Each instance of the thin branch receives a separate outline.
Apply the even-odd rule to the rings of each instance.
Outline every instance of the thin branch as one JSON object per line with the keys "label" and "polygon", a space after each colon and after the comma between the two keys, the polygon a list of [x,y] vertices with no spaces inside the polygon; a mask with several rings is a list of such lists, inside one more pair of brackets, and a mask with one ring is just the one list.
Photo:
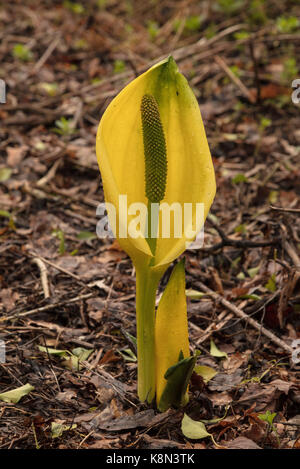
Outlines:
{"label": "thin branch", "polygon": [[292,347],[287,344],[252,318],[248,316],[245,312],[215,292],[199,281],[197,284],[201,290],[216,299],[224,306],[231,311],[237,316],[244,320],[257,330],[262,334],[269,338],[272,342],[286,351],[291,355],[293,351]]}
{"label": "thin branch", "polygon": [[35,256],[32,260],[33,264],[34,262],[38,267],[40,271],[41,281],[44,294],[44,298],[46,299],[50,297],[50,292],[48,282],[47,273],[47,269],[45,264],[40,258],[36,257]]}
{"label": "thin branch", "polygon": [[13,314],[8,316],[4,316],[0,318],[0,322],[2,322],[17,319],[21,317],[25,317],[31,315],[33,315],[40,312],[47,311],[69,304],[73,303],[90,298],[97,295],[96,291],[84,295],[80,295],[76,297],[69,299],[56,303],[39,307],[31,310]]}

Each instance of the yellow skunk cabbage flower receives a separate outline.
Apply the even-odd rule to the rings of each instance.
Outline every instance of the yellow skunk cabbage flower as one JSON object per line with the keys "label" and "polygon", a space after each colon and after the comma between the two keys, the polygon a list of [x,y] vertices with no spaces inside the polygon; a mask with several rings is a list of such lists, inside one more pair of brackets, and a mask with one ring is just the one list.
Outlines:
{"label": "yellow skunk cabbage flower", "polygon": [[[118,242],[131,258],[135,266],[137,279],[136,307],[137,312],[138,372],[138,393],[141,400],[151,402],[155,394],[154,327],[155,319],[155,295],[160,278],[170,263],[186,249],[187,243],[193,240],[202,227],[215,195],[215,180],[213,166],[197,100],[184,77],[180,74],[174,59],[170,57],[154,66],[127,85],[112,101],[104,113],[99,125],[96,142],[96,150],[110,223]],[[196,204],[202,204],[203,212],[200,218],[196,208]]]}

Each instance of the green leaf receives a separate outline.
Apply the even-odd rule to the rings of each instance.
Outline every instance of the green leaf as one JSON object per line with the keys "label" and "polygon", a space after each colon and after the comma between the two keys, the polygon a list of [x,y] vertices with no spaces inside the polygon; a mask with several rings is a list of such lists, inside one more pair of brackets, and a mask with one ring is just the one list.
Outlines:
{"label": "green leaf", "polygon": [[194,439],[200,439],[208,437],[211,437],[211,434],[207,432],[205,425],[201,422],[199,421],[195,421],[189,417],[188,417],[185,413],[181,424],[181,428],[182,432],[187,438]]}
{"label": "green leaf", "polygon": [[93,351],[93,349],[86,349],[82,347],[79,347],[72,349],[72,353],[81,361],[85,361],[90,356]]}
{"label": "green leaf", "polygon": [[235,33],[234,32],[234,37],[237,41],[238,40],[246,39],[250,37],[250,33],[247,31],[240,31]]}
{"label": "green leaf", "polygon": [[265,414],[260,414],[258,415],[259,419],[260,419],[269,423],[270,427],[271,426],[273,425],[273,421],[276,415],[278,414],[274,413],[271,413],[268,409]]}
{"label": "green leaf", "polygon": [[71,11],[76,14],[80,15],[84,13],[85,11],[84,7],[82,4],[74,2],[67,0],[66,0],[63,2],[63,6]]}
{"label": "green leaf", "polygon": [[296,16],[293,16],[289,17],[278,17],[276,21],[276,25],[278,30],[283,33],[290,33],[297,30],[299,27],[299,21],[297,17]]}
{"label": "green leaf", "polygon": [[33,57],[33,55],[31,51],[27,46],[20,43],[14,45],[13,50],[12,52],[14,57],[25,62],[28,61],[30,61]]}
{"label": "green leaf", "polygon": [[251,268],[247,270],[248,275],[249,273],[250,278],[254,278],[259,271],[260,270],[260,266],[256,266],[258,267]]}
{"label": "green leaf", "polygon": [[277,202],[279,193],[278,191],[270,191],[268,198],[269,203],[271,204],[275,204]]}
{"label": "green leaf", "polygon": [[275,274],[272,274],[267,283],[265,286],[269,291],[274,292],[276,291],[276,278]]}
{"label": "green leaf", "polygon": [[259,129],[262,133],[265,129],[265,128],[269,127],[272,123],[272,122],[269,118],[263,117],[262,117],[260,121]]}
{"label": "green leaf", "polygon": [[52,231],[52,235],[56,236],[59,240],[60,242],[58,251],[60,255],[63,255],[65,252],[65,240],[64,233],[63,231],[59,229],[56,229]]}
{"label": "green leaf", "polygon": [[114,63],[114,73],[120,73],[125,71],[126,67],[125,62],[122,60],[115,60]]}
{"label": "green leaf", "polygon": [[219,350],[211,338],[210,345],[210,354],[215,357],[224,357],[228,358],[228,356],[226,352],[221,352],[223,351]]}
{"label": "green leaf", "polygon": [[248,182],[248,178],[243,174],[239,173],[241,174],[238,174],[232,178],[232,183],[237,184],[244,182]]}
{"label": "green leaf", "polygon": [[27,384],[9,391],[0,394],[0,400],[1,400],[8,403],[14,403],[14,404],[18,403],[20,399],[24,396],[28,394],[33,390],[34,390],[34,387],[28,383]]}
{"label": "green leaf", "polygon": [[96,239],[97,237],[95,233],[87,231],[82,231],[76,235],[77,239],[82,240],[89,240]]}
{"label": "green leaf", "polygon": [[200,15],[193,15],[186,18],[185,23],[184,29],[191,32],[196,31],[199,29],[204,18]]}
{"label": "green leaf", "polygon": [[209,219],[216,224],[219,224],[219,220],[217,216],[211,213],[210,213],[207,215],[207,219]]}
{"label": "green leaf", "polygon": [[80,347],[76,347],[78,348],[74,348],[70,354],[70,360],[63,363],[67,366],[67,367],[71,369],[76,371],[81,369],[81,367],[80,363],[86,360],[90,355],[93,351],[93,349],[87,349]]}
{"label": "green leaf", "polygon": [[38,346],[39,350],[42,352],[44,352],[50,355],[55,355],[60,356],[64,358],[70,353],[66,350],[62,350],[46,347],[42,346]]}
{"label": "green leaf", "polygon": [[1,168],[0,171],[0,182],[4,182],[8,180],[10,177],[12,173],[12,169],[10,168]]}
{"label": "green leaf", "polygon": [[69,425],[63,424],[59,422],[52,422],[51,425],[51,436],[54,440],[54,438],[58,438],[62,436],[63,432],[75,429],[77,428],[77,424]]}
{"label": "green leaf", "polygon": [[187,404],[188,400],[187,389],[196,361],[197,355],[182,359],[182,353],[179,357],[179,361],[168,369],[163,377],[167,380],[167,383],[162,394],[159,402],[158,409],[163,412],[173,405],[175,407],[179,407]]}
{"label": "green leaf", "polygon": [[9,219],[13,216],[9,213],[10,212],[4,210],[0,210],[0,217],[10,218]]}
{"label": "green leaf", "polygon": [[39,350],[43,352],[47,353],[51,355],[56,355],[66,360],[62,363],[68,368],[76,371],[81,369],[80,362],[87,360],[87,359],[93,351],[93,349],[87,349],[80,347],[74,348],[71,352],[67,350],[62,350],[40,346],[39,345]]}
{"label": "green leaf", "polygon": [[58,86],[57,83],[47,83],[45,82],[40,84],[41,89],[42,89],[50,96],[54,96],[56,95],[58,90]]}
{"label": "green leaf", "polygon": [[212,368],[208,366],[202,365],[197,365],[196,367],[195,365],[194,372],[195,372],[202,377],[205,383],[206,383],[214,377],[218,372]]}
{"label": "green leaf", "polygon": [[247,230],[247,226],[245,224],[241,224],[237,226],[234,230],[235,232],[244,234],[244,232],[245,234]]}
{"label": "green leaf", "polygon": [[131,362],[135,362],[137,361],[137,357],[136,356],[132,351],[131,349],[127,348],[122,351],[118,351],[118,353],[122,356],[125,361]]}
{"label": "green leaf", "polygon": [[254,294],[247,294],[239,296],[240,299],[247,299],[256,300],[260,300],[262,299],[261,296]]}
{"label": "green leaf", "polygon": [[197,291],[193,289],[186,289],[185,294],[186,292],[186,296],[192,299],[196,300],[197,299],[201,299],[204,295],[205,297],[205,293]]}

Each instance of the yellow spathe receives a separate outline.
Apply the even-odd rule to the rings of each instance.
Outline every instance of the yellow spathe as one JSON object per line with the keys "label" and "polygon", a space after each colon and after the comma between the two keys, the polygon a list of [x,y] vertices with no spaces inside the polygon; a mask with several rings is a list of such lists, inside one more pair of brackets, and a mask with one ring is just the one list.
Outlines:
{"label": "yellow spathe", "polygon": [[[186,242],[191,240],[184,234],[184,228],[196,228],[196,216],[195,203],[204,203],[204,215],[203,224],[214,198],[216,189],[213,165],[197,100],[183,75],[179,73],[177,66],[172,56],[154,66],[127,85],[113,100],[104,113],[99,125],[96,142],[96,151],[104,188],[105,200],[114,205],[117,211],[116,236],[122,248],[129,254],[135,265],[148,265],[152,255],[147,240],[142,234],[137,238],[119,238],[119,195],[127,195],[127,205],[142,202],[147,206],[148,201],[145,194],[145,164],[141,115],[140,109],[143,96],[147,94],[153,95],[158,105],[166,142],[167,154],[167,176],[165,196],[161,203],[173,204],[178,203],[183,207],[185,203],[193,203],[193,210],[189,219],[182,220],[182,235],[179,239],[174,236],[173,222],[169,238],[163,238],[160,231],[156,245],[155,257],[151,263],[152,269],[161,270],[180,255],[186,248]],[[137,216],[133,214],[127,216],[127,224]],[[160,227],[162,227],[162,222],[160,213]],[[199,231],[202,226],[197,226]]]}

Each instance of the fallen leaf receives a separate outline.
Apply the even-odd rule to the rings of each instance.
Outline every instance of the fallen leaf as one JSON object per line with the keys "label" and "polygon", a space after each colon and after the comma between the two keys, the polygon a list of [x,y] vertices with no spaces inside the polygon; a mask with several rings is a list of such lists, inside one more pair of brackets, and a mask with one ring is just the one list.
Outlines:
{"label": "fallen leaf", "polygon": [[160,422],[164,420],[169,413],[167,412],[155,415],[154,409],[147,409],[149,410],[142,411],[130,416],[127,415],[119,418],[113,421],[106,422],[98,421],[97,423],[97,427],[103,430],[112,431],[119,431],[128,429],[132,429],[140,427],[149,427]]}
{"label": "fallen leaf", "polygon": [[77,424],[72,424],[71,426],[63,423],[64,421],[57,420],[57,421],[51,423],[51,436],[54,440],[54,438],[58,438],[66,431],[72,430],[76,428],[77,428]]}
{"label": "fallen leaf", "polygon": [[200,292],[193,289],[186,289],[185,294],[186,292],[186,296],[194,300],[196,300],[201,299],[204,295],[205,297],[205,293]]}
{"label": "fallen leaf", "polygon": [[8,147],[6,148],[7,154],[7,165],[11,167],[15,167],[19,165],[23,158],[26,154],[28,147],[27,145],[22,145],[18,147]]}
{"label": "fallen leaf", "polygon": [[212,368],[204,365],[198,365],[194,367],[194,372],[195,372],[202,377],[205,383],[206,383],[216,376],[216,375],[218,372]]}
{"label": "fallen leaf", "polygon": [[19,299],[19,295],[17,292],[13,292],[10,288],[3,288],[1,291],[1,298],[3,305],[8,313],[10,311],[15,307],[15,302]]}
{"label": "fallen leaf", "polygon": [[120,361],[120,357],[115,355],[114,352],[114,350],[107,350],[104,355],[99,362],[99,365],[101,365],[118,361]]}
{"label": "fallen leaf", "polygon": [[224,357],[228,358],[228,356],[226,352],[223,352],[217,348],[215,344],[211,338],[210,345],[210,354],[215,357]]}
{"label": "fallen leaf", "polygon": [[56,396],[56,399],[61,402],[65,403],[69,403],[72,402],[72,399],[76,398],[77,395],[75,391],[71,390],[69,390],[62,392],[58,392]]}
{"label": "fallen leaf", "polygon": [[242,366],[243,365],[248,362],[249,356],[251,352],[249,350],[249,354],[245,353],[241,354],[242,353],[237,352],[227,358],[223,363],[223,367],[227,372],[228,373],[232,373]]}
{"label": "fallen leaf", "polygon": [[1,168],[0,171],[0,182],[4,182],[8,180],[10,177],[12,173],[12,169],[10,168]]}
{"label": "fallen leaf", "polygon": [[192,419],[186,414],[185,413],[181,424],[181,428],[182,432],[187,438],[194,439],[200,439],[212,436],[208,433],[203,423],[199,421],[196,421]]}
{"label": "fallen leaf", "polygon": [[28,394],[35,388],[28,383],[27,384],[9,391],[0,394],[0,400],[1,400],[8,403],[14,403],[14,404],[18,403],[20,399],[24,396]]}
{"label": "fallen leaf", "polygon": [[216,376],[209,382],[208,386],[211,391],[230,391],[234,389],[239,384],[240,384],[243,378],[242,375],[242,370],[238,369],[234,373],[230,374],[224,373],[220,373]]}
{"label": "fallen leaf", "polygon": [[229,449],[263,449],[256,444],[256,443],[249,439],[245,437],[239,437],[229,442],[224,442],[223,444]]}

